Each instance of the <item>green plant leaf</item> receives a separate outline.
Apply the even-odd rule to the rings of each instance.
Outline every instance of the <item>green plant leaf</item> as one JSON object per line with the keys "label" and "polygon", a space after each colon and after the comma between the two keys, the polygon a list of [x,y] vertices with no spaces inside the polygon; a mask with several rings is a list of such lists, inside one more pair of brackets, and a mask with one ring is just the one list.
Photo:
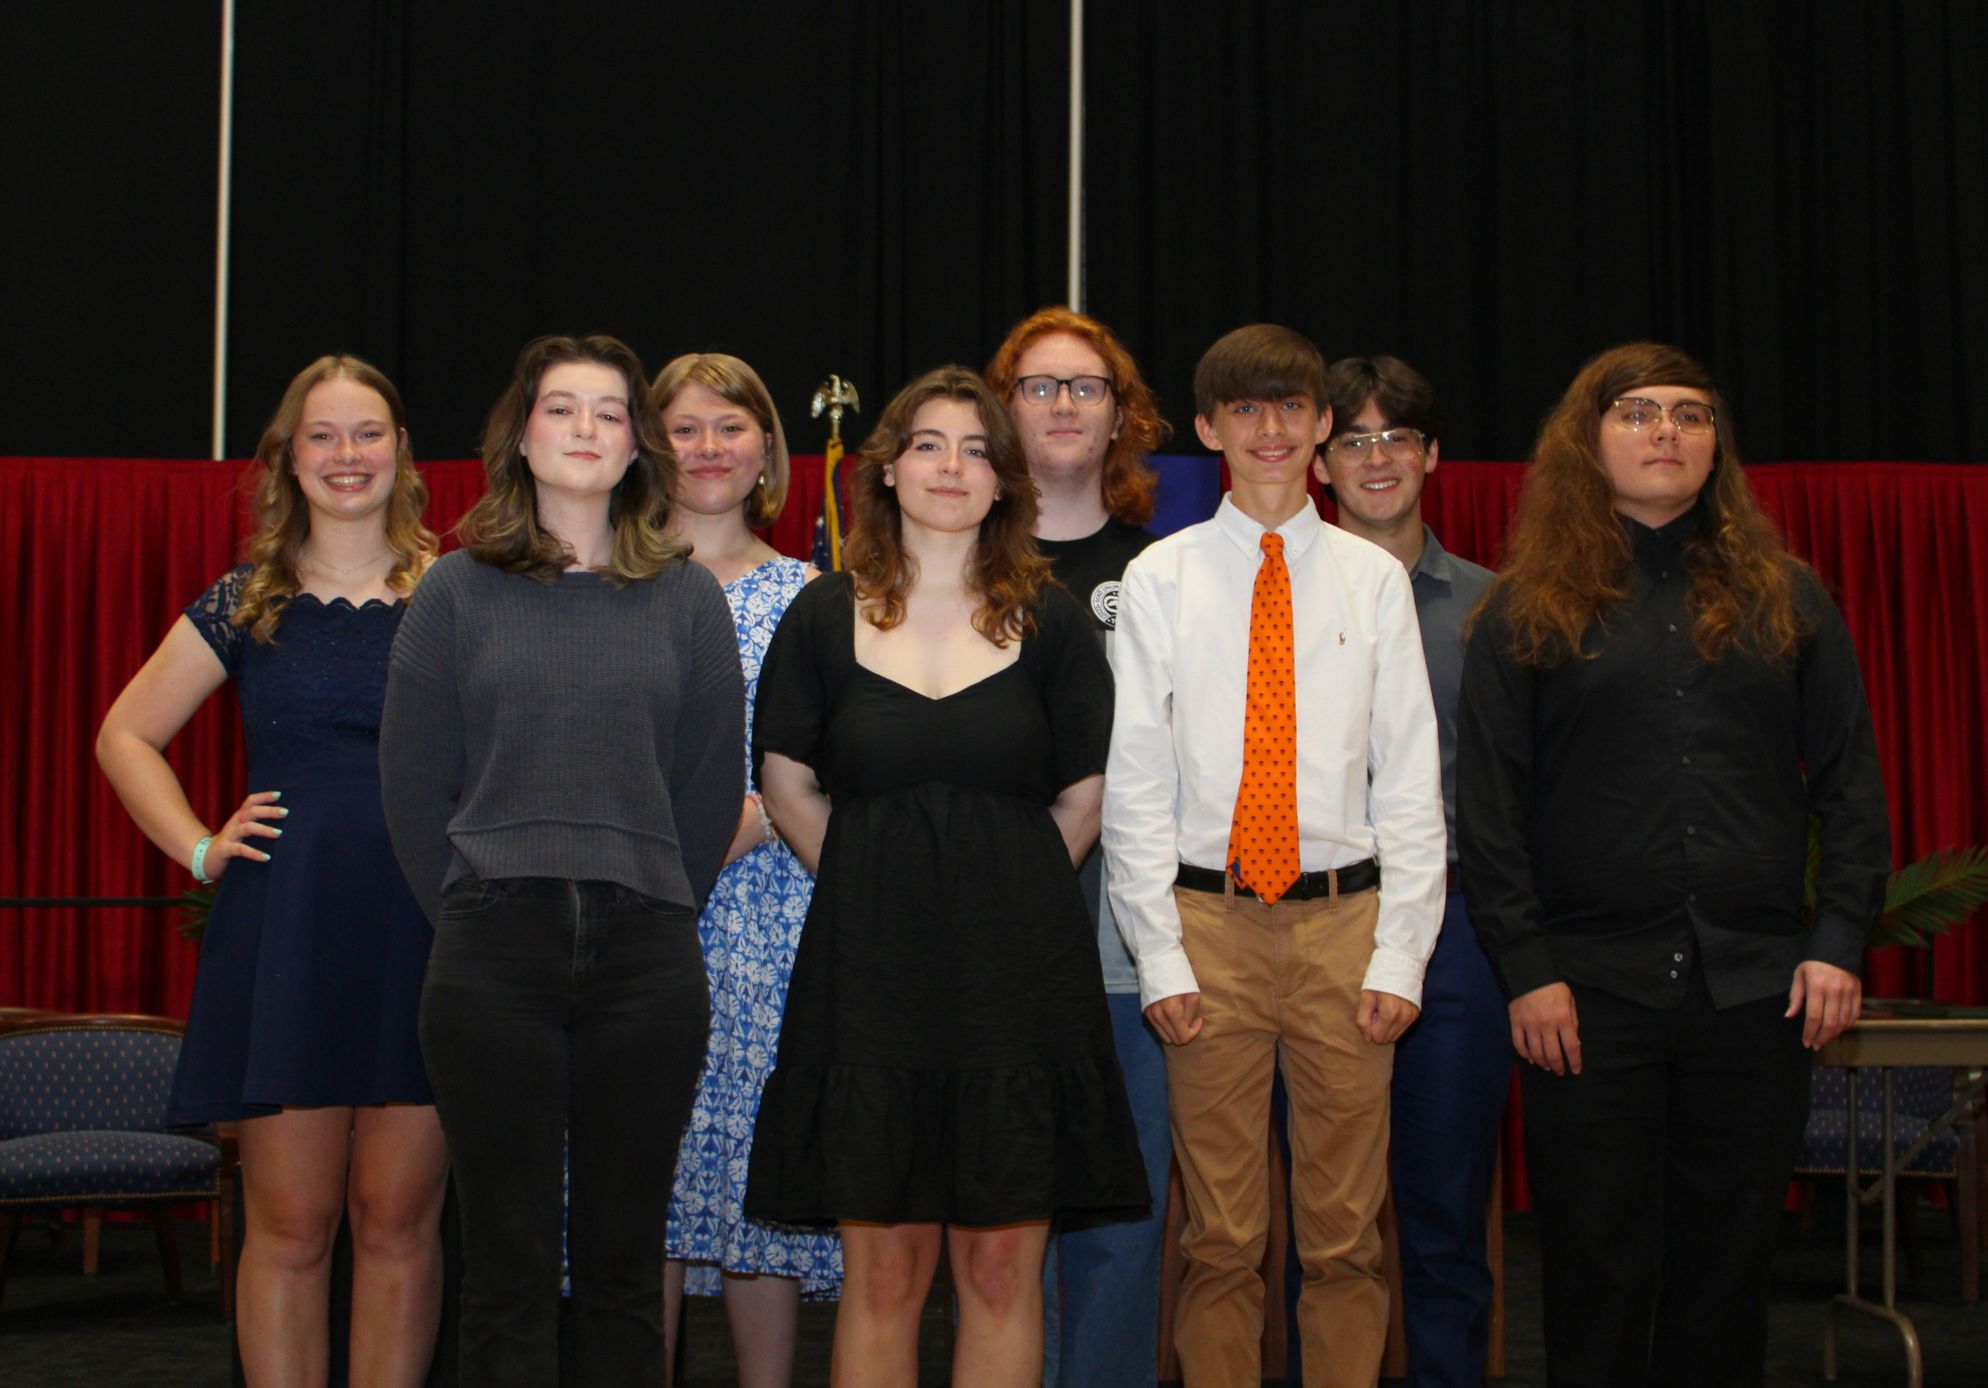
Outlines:
{"label": "green plant leaf", "polygon": [[1897,944],[1925,948],[1930,939],[1964,922],[1988,903],[1988,846],[1940,849],[1894,872],[1888,881],[1883,912],[1872,928],[1868,943],[1874,947]]}
{"label": "green plant leaf", "polygon": [[178,915],[174,925],[183,938],[196,942],[201,941],[214,901],[214,887],[197,884],[183,893],[179,898]]}

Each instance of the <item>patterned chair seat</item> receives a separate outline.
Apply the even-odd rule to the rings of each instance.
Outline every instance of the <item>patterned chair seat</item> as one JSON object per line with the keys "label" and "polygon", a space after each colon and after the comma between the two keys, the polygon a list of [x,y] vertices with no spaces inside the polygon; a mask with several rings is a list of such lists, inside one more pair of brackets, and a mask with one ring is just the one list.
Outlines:
{"label": "patterned chair seat", "polygon": [[167,1132],[165,1118],[184,1025],[174,1019],[136,1016],[51,1014],[43,1017],[11,1020],[0,1032],[0,1285],[4,1285],[6,1255],[23,1212],[77,1206],[83,1211],[85,1273],[95,1270],[102,1213],[106,1207],[149,1207],[170,1295],[180,1295],[180,1270],[170,1212],[173,1204],[214,1200],[222,1245],[222,1314],[233,1317],[232,1164],[216,1142]]}
{"label": "patterned chair seat", "polygon": [[34,1203],[69,1205],[112,1205],[137,1199],[212,1200],[220,1164],[220,1150],[208,1141],[168,1134],[125,1131],[83,1130],[51,1133],[0,1140],[0,1206]]}

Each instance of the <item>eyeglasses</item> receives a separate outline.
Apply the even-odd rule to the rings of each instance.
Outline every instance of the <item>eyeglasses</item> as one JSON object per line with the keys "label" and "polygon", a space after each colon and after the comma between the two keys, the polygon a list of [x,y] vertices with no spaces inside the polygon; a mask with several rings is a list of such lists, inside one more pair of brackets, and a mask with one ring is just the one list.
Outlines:
{"label": "eyeglasses", "polygon": [[1658,427],[1667,415],[1674,428],[1681,434],[1701,434],[1714,430],[1716,422],[1716,412],[1713,406],[1705,402],[1693,400],[1680,401],[1667,408],[1654,400],[1642,397],[1625,397],[1613,401],[1605,412],[1607,417],[1622,427],[1637,432]]}
{"label": "eyeglasses", "polygon": [[1348,461],[1359,462],[1381,455],[1395,461],[1408,461],[1421,455],[1425,446],[1425,437],[1418,429],[1394,428],[1382,431],[1345,435],[1332,439],[1327,446],[1327,452]]}
{"label": "eyeglasses", "polygon": [[1111,392],[1111,382],[1106,376],[1082,375],[1069,378],[1058,378],[1047,375],[1031,375],[1018,379],[1015,389],[1025,401],[1037,404],[1052,404],[1062,388],[1067,388],[1073,403],[1080,407],[1103,403]]}

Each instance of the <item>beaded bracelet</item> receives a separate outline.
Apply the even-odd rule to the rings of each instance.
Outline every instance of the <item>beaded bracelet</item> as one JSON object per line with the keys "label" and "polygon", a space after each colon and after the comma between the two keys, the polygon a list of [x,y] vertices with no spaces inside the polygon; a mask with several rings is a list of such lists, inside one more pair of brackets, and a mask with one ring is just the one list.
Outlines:
{"label": "beaded bracelet", "polygon": [[757,810],[762,832],[762,844],[771,844],[778,841],[779,835],[765,807],[762,796],[757,791],[749,791],[748,796]]}
{"label": "beaded bracelet", "polygon": [[213,841],[213,835],[207,835],[200,838],[194,846],[189,865],[192,874],[201,885],[211,885],[214,880],[205,873],[205,861],[208,850]]}

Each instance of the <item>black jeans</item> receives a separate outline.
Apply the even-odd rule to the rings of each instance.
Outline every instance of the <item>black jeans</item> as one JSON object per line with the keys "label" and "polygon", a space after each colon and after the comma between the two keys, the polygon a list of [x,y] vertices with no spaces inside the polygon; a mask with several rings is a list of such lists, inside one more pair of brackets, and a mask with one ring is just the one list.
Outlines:
{"label": "black jeans", "polygon": [[1555,1388],[1739,1388],[1763,1382],[1770,1264],[1785,1192],[1806,1118],[1811,1060],[1800,1044],[1802,1018],[1784,1019],[1786,995],[1716,1010],[1695,965],[1681,1007],[1656,1010],[1575,984],[1583,1073],[1558,1077],[1530,1065],[1521,1065],[1527,1165],[1541,1237],[1548,1382]]}
{"label": "black jeans", "polygon": [[558,1383],[562,1156],[570,1140],[571,1368],[581,1384],[647,1384],[662,1377],[661,1278],[667,1205],[676,1153],[690,1110],[707,1036],[710,1005],[693,912],[610,883],[551,879],[457,882],[444,897],[422,999],[420,1034],[459,1194],[464,1262],[460,1326],[460,1373],[463,1383],[548,1387]]}

